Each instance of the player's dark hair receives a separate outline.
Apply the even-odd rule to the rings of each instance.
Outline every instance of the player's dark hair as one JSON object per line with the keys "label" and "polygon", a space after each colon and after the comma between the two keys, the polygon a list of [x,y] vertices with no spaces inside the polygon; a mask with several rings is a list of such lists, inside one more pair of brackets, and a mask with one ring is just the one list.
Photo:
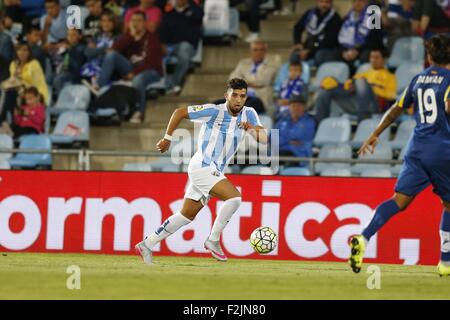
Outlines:
{"label": "player's dark hair", "polygon": [[60,5],[59,0],[44,0],[44,4],[49,3],[51,3],[55,4]]}
{"label": "player's dark hair", "polygon": [[238,78],[233,78],[228,82],[227,89],[234,89],[232,90],[241,89],[248,89],[248,85],[246,81],[244,79]]}
{"label": "player's dark hair", "polygon": [[440,65],[446,65],[450,63],[450,36],[446,34],[437,34],[425,42],[425,46],[427,51],[430,55],[433,62]]}

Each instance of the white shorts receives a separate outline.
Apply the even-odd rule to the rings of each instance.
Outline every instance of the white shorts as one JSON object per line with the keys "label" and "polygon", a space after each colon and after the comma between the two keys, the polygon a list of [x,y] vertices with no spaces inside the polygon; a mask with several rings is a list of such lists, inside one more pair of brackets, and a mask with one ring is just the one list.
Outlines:
{"label": "white shorts", "polygon": [[224,174],[216,169],[212,164],[211,166],[188,171],[189,181],[189,185],[186,190],[184,198],[188,198],[196,201],[200,200],[203,205],[206,205],[210,198],[210,191],[217,183],[226,178]]}

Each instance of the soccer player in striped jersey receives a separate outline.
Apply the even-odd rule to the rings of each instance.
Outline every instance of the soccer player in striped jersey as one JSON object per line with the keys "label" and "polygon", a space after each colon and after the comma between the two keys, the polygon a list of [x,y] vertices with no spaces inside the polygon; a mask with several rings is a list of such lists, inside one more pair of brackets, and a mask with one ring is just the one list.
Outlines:
{"label": "soccer player in striped jersey", "polygon": [[207,202],[212,195],[225,202],[218,213],[209,236],[204,245],[214,258],[220,261],[227,260],[219,241],[221,233],[241,204],[241,194],[231,182],[225,177],[223,172],[237,151],[247,131],[258,141],[266,144],[268,140],[267,133],[261,124],[255,110],[244,105],[247,98],[247,83],[242,79],[234,78],[229,81],[227,91],[225,95],[226,103],[217,105],[211,104],[183,107],[176,109],[172,115],[167,128],[165,137],[158,142],[157,147],[161,153],[168,151],[170,146],[173,133],[183,119],[200,122],[202,126],[199,135],[197,150],[190,162],[188,168],[189,184],[184,197],[184,202],[181,210],[167,219],[156,231],[148,236],[135,247],[147,265],[152,263],[152,248],[158,243],[192,221]]}
{"label": "soccer player in striped jersey", "polygon": [[408,144],[404,159],[404,163],[396,184],[394,197],[377,206],[373,218],[360,235],[353,236],[350,240],[351,252],[349,262],[354,272],[360,271],[366,245],[372,236],[379,231],[392,216],[406,209],[418,194],[431,184],[435,193],[441,198],[444,208],[440,225],[441,247],[440,262],[438,266],[438,272],[441,276],[450,275],[450,39],[449,35],[439,34],[426,42],[427,56],[431,66],[414,77],[399,99],[386,113],[378,126],[361,148],[359,154],[373,152],[378,142],[378,137],[401,115],[404,108],[414,107],[414,115],[416,122],[416,126]]}

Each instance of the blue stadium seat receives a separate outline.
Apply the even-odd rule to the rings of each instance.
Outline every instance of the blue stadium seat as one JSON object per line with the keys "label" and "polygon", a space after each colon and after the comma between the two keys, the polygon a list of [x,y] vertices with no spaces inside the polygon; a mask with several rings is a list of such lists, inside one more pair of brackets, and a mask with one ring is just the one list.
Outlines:
{"label": "blue stadium seat", "polygon": [[415,127],[416,127],[416,123],[415,120],[407,120],[402,122],[401,122],[397,130],[397,132],[394,138],[390,143],[391,147],[394,149],[401,149],[406,145],[407,145],[409,139],[412,134]]}
{"label": "blue stadium seat", "polygon": [[88,108],[90,101],[90,92],[88,88],[83,85],[71,85],[65,85],[59,94],[56,104],[50,110],[50,114],[59,114],[64,111],[71,110],[85,110]]}
{"label": "blue stadium seat", "polygon": [[312,91],[317,91],[320,87],[322,80],[327,77],[332,77],[336,79],[340,83],[344,83],[348,79],[350,75],[350,71],[348,65],[342,62],[327,62],[322,64],[319,68],[315,79],[310,89]]}
{"label": "blue stadium seat", "polygon": [[244,168],[241,172],[241,174],[247,174],[266,175],[273,175],[275,174],[271,168],[263,166],[256,165],[254,166],[249,166]]}
{"label": "blue stadium seat", "polygon": [[59,116],[53,133],[50,138],[53,143],[60,144],[72,144],[75,142],[88,142],[90,137],[90,133],[89,118],[88,114],[84,111],[65,111]]}
{"label": "blue stadium seat", "polygon": [[153,171],[153,170],[152,166],[148,163],[126,163],[123,167],[122,171],[139,172],[149,172]]}
{"label": "blue stadium seat", "polygon": [[[346,143],[340,144],[327,144],[322,147],[319,152],[318,159],[333,159],[331,158],[347,160],[352,159],[352,149],[350,145]],[[325,170],[338,168],[340,169],[344,168],[345,169],[350,167],[350,163],[332,163],[318,162],[315,166],[315,171],[322,174]]]}
{"label": "blue stadium seat", "polygon": [[398,39],[394,44],[390,58],[388,59],[388,63],[389,67],[395,68],[399,66],[403,63],[408,62],[423,64],[424,63],[425,55],[424,40],[420,37],[412,36],[414,37],[403,37]]}
{"label": "blue stadium seat", "polygon": [[[361,155],[357,158],[360,160],[392,160],[392,149],[388,142],[380,143],[376,148],[373,154],[369,153],[363,156]],[[365,171],[372,169],[377,170],[387,169],[390,170],[390,164],[368,164],[358,163],[351,167],[352,173],[357,174],[361,174]]]}
{"label": "blue stadium seat", "polygon": [[[352,147],[355,148],[360,148],[364,142],[375,129],[379,123],[379,119],[375,118],[371,118],[369,119],[365,119],[359,123],[355,134],[351,142]],[[379,142],[384,142],[389,140],[389,131],[387,128],[379,138]]]}
{"label": "blue stadium seat", "polygon": [[388,178],[392,177],[392,175],[391,170],[390,170],[387,168],[377,168],[373,169],[372,167],[361,172],[361,177],[381,178]]}
{"label": "blue stadium seat", "polygon": [[351,130],[351,124],[349,119],[344,117],[338,117],[334,118],[327,118],[321,121],[318,128],[316,135],[314,139],[314,144],[319,147],[328,144],[336,144],[348,142],[350,138]]}
{"label": "blue stadium seat", "polygon": [[404,90],[410,83],[414,76],[423,71],[423,63],[422,63],[405,62],[398,66],[396,70],[395,75],[397,79],[397,94],[401,94]]}
{"label": "blue stadium seat", "polygon": [[[9,135],[4,134],[0,134],[0,149],[13,149],[14,145],[13,140]],[[6,161],[12,157],[12,153],[0,153],[0,161]]]}
{"label": "blue stadium seat", "polygon": [[330,167],[326,169],[321,172],[321,176],[328,177],[351,177],[352,175],[352,174],[349,168]]}
{"label": "blue stadium seat", "polygon": [[288,167],[281,170],[280,175],[287,176],[310,176],[311,174],[310,170],[308,168],[300,167]]}
{"label": "blue stadium seat", "polygon": [[[34,168],[38,166],[52,166],[52,155],[45,153],[19,153],[15,157],[9,160],[11,167]],[[20,138],[20,144],[19,149],[27,149],[46,150],[50,151],[52,149],[52,145],[51,141],[49,137],[45,135],[25,135]]]}
{"label": "blue stadium seat", "polygon": [[[397,177],[399,174],[402,168],[403,164],[395,164],[391,169],[392,175]],[[405,152],[406,154],[407,145],[405,145],[402,149],[399,156],[398,160],[402,161],[404,160]]]}

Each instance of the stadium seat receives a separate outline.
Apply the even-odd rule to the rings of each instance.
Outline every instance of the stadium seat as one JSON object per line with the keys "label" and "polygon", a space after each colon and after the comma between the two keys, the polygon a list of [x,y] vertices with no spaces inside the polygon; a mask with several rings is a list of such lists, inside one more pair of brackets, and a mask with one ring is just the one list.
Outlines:
{"label": "stadium seat", "polygon": [[370,68],[371,70],[371,65],[368,61],[367,63],[361,64],[357,69],[356,74],[365,72],[369,70]]}
{"label": "stadium seat", "polygon": [[322,64],[319,68],[315,79],[311,87],[310,86],[310,91],[317,91],[320,87],[322,80],[327,77],[332,77],[336,79],[339,83],[343,83],[349,78],[350,72],[349,68],[347,64],[342,62],[327,62]]}
{"label": "stadium seat", "polygon": [[352,174],[349,168],[344,168],[334,167],[330,167],[332,168],[328,168],[322,171],[320,175],[322,176],[331,177],[351,177],[352,175]]}
{"label": "stadium seat", "polygon": [[256,166],[249,166],[244,168],[241,172],[241,174],[248,174],[267,175],[273,175],[275,174],[270,167],[260,166],[254,165]]}
{"label": "stadium seat", "polygon": [[[404,164],[395,164],[391,169],[391,171],[392,175],[397,177],[399,174],[403,165]],[[405,152],[406,154],[407,145],[405,145],[402,149],[399,156],[398,160],[402,161],[404,160]]]}
{"label": "stadium seat", "polygon": [[[5,134],[0,134],[0,149],[13,149],[14,145],[12,137],[9,136]],[[12,157],[12,153],[0,153],[0,161],[6,161]]]}
{"label": "stadium seat", "polygon": [[314,139],[314,145],[319,146],[319,147],[329,143],[334,144],[344,143],[349,141],[351,132],[351,124],[349,119],[344,117],[335,117],[333,118],[327,118],[321,121],[318,128],[316,135]]}
{"label": "stadium seat", "polygon": [[7,170],[11,169],[11,167],[8,161],[6,160],[0,160],[0,170]]}
{"label": "stadium seat", "polygon": [[[361,155],[357,158],[360,160],[388,160],[388,161],[392,160],[392,149],[388,142],[378,144],[373,154],[369,153],[363,156]],[[377,170],[387,169],[390,170],[390,164],[370,164],[358,163],[351,167],[352,174],[359,174],[370,169]]]}
{"label": "stadium seat", "polygon": [[[347,160],[352,159],[352,147],[348,144],[343,143],[341,144],[327,144],[322,147],[319,152],[318,159],[333,159],[331,158]],[[315,171],[319,174],[328,169],[340,169],[345,168],[345,169],[350,167],[350,163],[332,163],[318,162],[315,166]]]}
{"label": "stadium seat", "polygon": [[[44,166],[48,167],[52,165],[52,155],[48,153],[18,153],[15,157],[9,160],[11,167],[34,168],[38,166]],[[52,145],[51,141],[49,137],[45,135],[25,135],[20,138],[20,144],[19,149],[52,150]]]}
{"label": "stadium seat", "polygon": [[[275,80],[273,88],[275,92],[278,92],[286,79],[288,79],[289,75],[289,63],[285,63],[280,66],[280,67]],[[303,61],[302,64],[302,74],[301,78],[306,85],[308,85],[310,81],[310,68],[309,64]]]}
{"label": "stadium seat", "polygon": [[[355,148],[360,148],[364,142],[375,129],[379,123],[379,119],[375,118],[369,118],[371,119],[366,119],[360,122],[358,126],[355,134],[351,142],[352,147]],[[379,138],[380,143],[381,142],[388,141],[389,139],[389,131],[387,128]]]}
{"label": "stadium seat", "polygon": [[390,143],[391,147],[394,149],[402,149],[407,143],[413,131],[416,126],[416,124],[415,120],[408,120],[401,122],[397,130],[397,132],[394,138]]}
{"label": "stadium seat", "polygon": [[311,174],[310,170],[308,168],[300,167],[290,167],[282,169],[280,175],[287,176],[310,176]]}
{"label": "stadium seat", "polygon": [[198,44],[195,55],[193,56],[191,62],[197,65],[201,65],[203,58],[203,42],[200,38],[200,40],[198,43]]}
{"label": "stadium seat", "polygon": [[157,160],[149,163],[151,166],[153,171],[158,172],[179,172],[182,165],[183,164],[174,164],[171,157],[161,157]]}
{"label": "stadium seat", "polygon": [[90,91],[86,86],[82,85],[66,85],[60,92],[56,103],[50,110],[50,114],[59,114],[64,111],[71,110],[85,110],[88,108],[90,101]]}
{"label": "stadium seat", "polygon": [[151,165],[147,163],[126,163],[123,167],[122,171],[137,172],[149,172],[153,171],[153,169]]}
{"label": "stadium seat", "polygon": [[392,175],[391,170],[390,170],[387,168],[379,168],[377,169],[368,169],[361,172],[361,177],[383,178],[388,178],[392,177]]}
{"label": "stadium seat", "polygon": [[221,37],[226,34],[230,27],[230,8],[228,0],[206,0],[204,3],[203,30],[203,35],[206,37]]}
{"label": "stadium seat", "polygon": [[388,63],[389,67],[395,68],[399,67],[402,63],[409,62],[423,64],[425,57],[425,53],[424,42],[423,38],[414,36],[415,37],[403,37],[398,39],[394,44],[390,58],[388,59]]}
{"label": "stadium seat", "polygon": [[414,76],[421,72],[423,69],[423,63],[419,63],[408,62],[400,64],[396,70],[395,75],[397,79],[397,94],[401,94],[404,90],[410,83]]}
{"label": "stadium seat", "polygon": [[60,144],[72,144],[76,142],[88,142],[90,137],[90,133],[89,118],[88,114],[84,111],[65,111],[59,116],[54,130],[52,135],[50,135],[50,138],[53,143]]}
{"label": "stadium seat", "polygon": [[264,115],[259,115],[259,118],[262,125],[266,130],[271,130],[273,127],[273,120],[270,116],[263,114]]}

